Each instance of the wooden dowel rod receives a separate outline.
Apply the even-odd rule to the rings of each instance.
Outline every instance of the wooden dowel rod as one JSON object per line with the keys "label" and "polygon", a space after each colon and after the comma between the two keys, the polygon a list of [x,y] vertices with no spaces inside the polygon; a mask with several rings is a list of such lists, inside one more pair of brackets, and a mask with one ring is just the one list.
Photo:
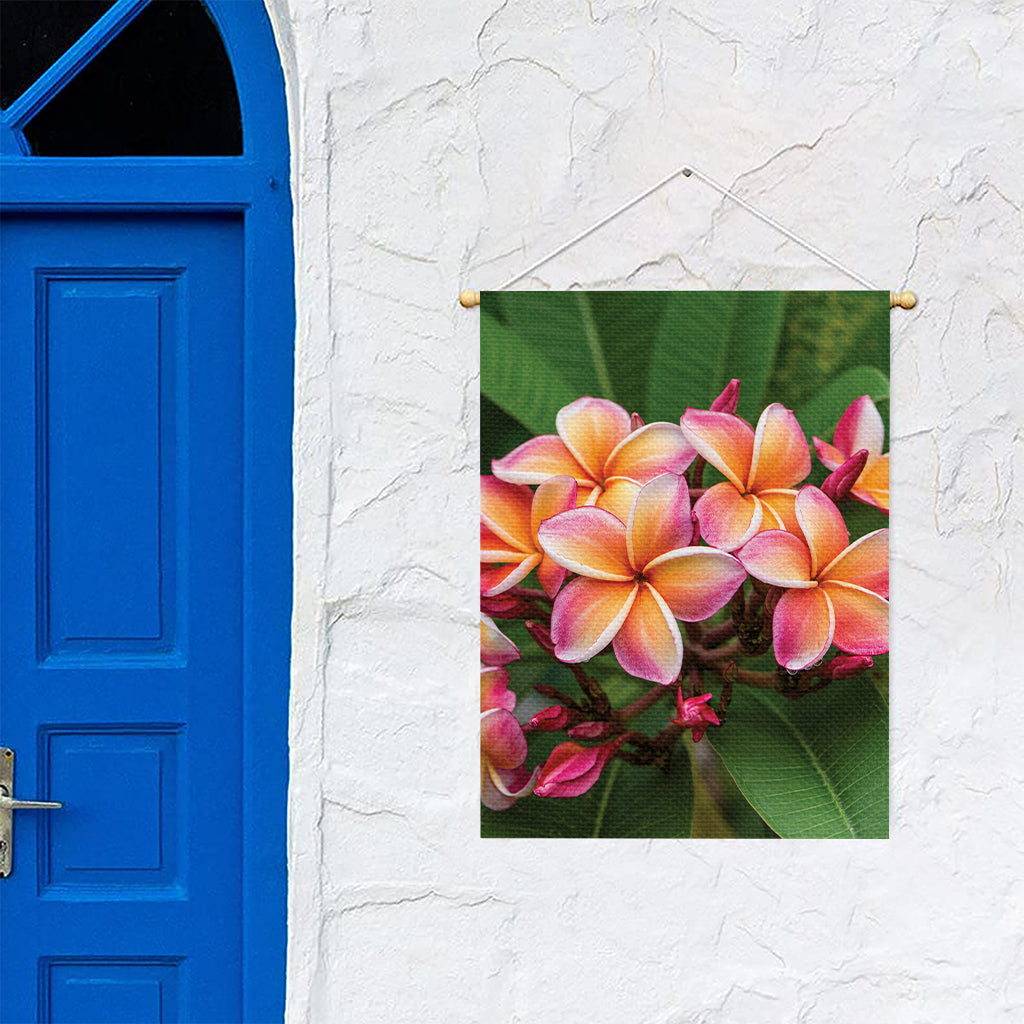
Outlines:
{"label": "wooden dowel rod", "polygon": [[[917,295],[911,291],[902,291],[898,292],[892,291],[890,295],[890,309],[899,308],[908,310],[914,308],[917,304]],[[460,291],[459,298],[460,305],[465,308],[472,308],[480,305],[480,291],[467,290]]]}

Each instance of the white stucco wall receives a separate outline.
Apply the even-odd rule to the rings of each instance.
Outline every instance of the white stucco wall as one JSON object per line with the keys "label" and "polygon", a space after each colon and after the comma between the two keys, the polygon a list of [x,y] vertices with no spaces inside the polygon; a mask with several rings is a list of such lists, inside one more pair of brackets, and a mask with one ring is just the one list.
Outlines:
{"label": "white stucco wall", "polygon": [[[1024,298],[1021,285],[1024,8],[1020,2],[842,2],[511,0],[491,5],[455,0],[269,0],[289,80],[296,214],[298,310],[295,453],[295,602],[291,732],[289,1022],[650,1022],[1010,1021],[1024,1018],[1021,743],[1024,691],[1019,680],[1020,498]],[[476,592],[478,313],[456,306],[458,288],[493,286],[683,162],[691,162],[885,288],[914,287],[919,309],[893,312],[893,482],[892,835],[888,842],[481,841],[478,837]],[[679,181],[525,283],[532,288],[849,288],[855,285],[696,181]]]}

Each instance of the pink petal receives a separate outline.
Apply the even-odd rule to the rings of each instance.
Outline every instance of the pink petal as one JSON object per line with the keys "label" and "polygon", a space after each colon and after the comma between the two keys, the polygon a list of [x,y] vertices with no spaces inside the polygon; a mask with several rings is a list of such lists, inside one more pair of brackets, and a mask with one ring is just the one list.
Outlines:
{"label": "pink petal", "polygon": [[760,501],[751,495],[741,494],[730,482],[722,482],[711,487],[697,501],[694,508],[700,526],[702,538],[709,544],[717,548],[728,551],[735,550],[747,542],[758,530],[763,520],[763,509]]}
{"label": "pink petal", "polygon": [[746,577],[746,572],[737,558],[727,553],[703,547],[691,547],[664,554],[645,567],[644,574],[652,586],[664,600],[674,617],[688,622],[705,620],[726,605]]}
{"label": "pink petal", "polygon": [[516,694],[508,689],[509,675],[503,667],[482,667],[480,676],[481,696],[481,712],[495,708],[502,708],[510,712],[514,710],[516,702]]}
{"label": "pink petal", "polygon": [[550,597],[554,597],[564,581],[567,571],[556,563],[549,556],[545,555],[537,568],[538,580],[546,594]]}
{"label": "pink petal", "polygon": [[740,491],[745,491],[754,446],[754,433],[743,420],[732,414],[699,410],[688,408],[681,421],[682,432],[691,446],[712,465],[725,475]]}
{"label": "pink petal", "polygon": [[541,564],[542,556],[539,552],[523,558],[520,562],[502,566],[493,566],[486,568],[481,567],[481,594],[485,597],[493,597],[510,589],[528,576],[531,570]]}
{"label": "pink petal", "polygon": [[774,402],[763,411],[757,425],[746,490],[755,493],[768,488],[790,488],[804,480],[811,471],[810,453],[806,439],[794,414],[780,404]]}
{"label": "pink petal", "polygon": [[492,473],[501,480],[516,484],[540,484],[551,476],[566,475],[572,476],[582,486],[593,486],[595,481],[571,454],[560,438],[554,435],[540,435],[519,446],[502,459],[492,460]]}
{"label": "pink petal", "polygon": [[843,464],[846,460],[842,452],[826,442],[816,437],[811,437],[819,459],[826,468],[833,471]]}
{"label": "pink petal", "polygon": [[530,522],[530,549],[534,548],[538,529],[543,521],[565,511],[576,508],[577,504],[578,486],[576,482],[571,476],[564,475],[550,478],[538,487],[536,493],[531,495],[532,500]]}
{"label": "pink petal", "polygon": [[641,588],[626,618],[614,639],[613,646],[616,658],[624,670],[635,677],[667,685],[675,681],[682,667],[683,645],[678,626],[664,600],[650,586],[646,585]]}
{"label": "pink petal", "polygon": [[630,432],[630,416],[622,407],[611,401],[585,396],[559,410],[556,419],[556,428],[559,436],[575,458],[587,471],[591,479],[599,482],[603,480],[606,460],[613,450]]}
{"label": "pink petal", "polygon": [[485,524],[480,523],[480,561],[485,562],[497,562],[520,561],[533,548],[532,544],[526,551],[510,544],[489,530]]}
{"label": "pink petal", "polygon": [[881,417],[870,396],[864,395],[854,401],[843,414],[836,427],[833,442],[836,449],[843,453],[846,458],[861,449],[866,449],[871,457],[881,455],[884,439],[884,425]]}
{"label": "pink petal", "polygon": [[800,490],[795,503],[796,516],[810,553],[810,573],[812,579],[839,554],[846,549],[849,543],[849,534],[841,514],[835,504],[818,488],[808,485]]}
{"label": "pink petal", "polygon": [[687,441],[678,425],[666,422],[655,422],[636,430],[623,440],[610,455],[604,467],[604,478],[619,476],[628,477],[642,484],[661,474],[668,472],[680,475],[685,472],[696,456],[696,451]]}
{"label": "pink petal", "polygon": [[515,644],[504,635],[495,625],[492,619],[485,615],[481,615],[480,635],[481,647],[481,661],[487,665],[504,665],[520,657],[519,651]]}
{"label": "pink petal", "polygon": [[833,605],[835,616],[835,633],[833,641],[840,649],[850,654],[871,655],[886,653],[889,649],[889,605],[887,600],[868,590],[838,582],[831,582],[821,585]]}
{"label": "pink petal", "polygon": [[845,582],[871,591],[885,598],[889,596],[889,556],[888,529],[884,529],[862,536],[852,544],[818,575],[821,582]]}
{"label": "pink petal", "polygon": [[640,484],[633,480],[622,477],[607,478],[605,489],[599,493],[596,499],[596,506],[609,512],[624,523],[628,520],[629,513],[635,498],[640,489]]}
{"label": "pink petal", "polygon": [[886,513],[889,513],[889,454],[881,455],[874,463],[869,463],[856,482],[851,492],[854,497],[867,504],[873,505]]}
{"label": "pink petal", "polygon": [[666,472],[639,489],[628,517],[626,537],[628,557],[634,570],[640,570],[658,555],[689,545],[693,535],[693,528],[690,513],[689,487],[685,478]]}
{"label": "pink petal", "polygon": [[555,562],[574,572],[594,579],[623,581],[631,580],[634,574],[627,557],[625,525],[613,515],[599,508],[585,507],[568,511],[543,522],[538,531],[538,540],[543,549]]}
{"label": "pink petal", "polygon": [[583,578],[571,580],[560,592],[554,601],[551,623],[551,636],[554,643],[556,656],[564,662],[576,663],[588,660],[606,647],[617,633],[633,604],[638,588],[636,583],[609,582]]}
{"label": "pink petal", "polygon": [[524,762],[528,754],[527,742],[521,726],[512,713],[504,708],[493,708],[481,713],[480,730],[480,738],[481,752],[488,762],[498,768],[516,768]]}
{"label": "pink petal", "polygon": [[835,620],[832,604],[821,587],[809,590],[790,589],[783,594],[775,608],[772,627],[775,657],[779,664],[789,671],[798,671],[808,667],[823,657],[832,642]]}
{"label": "pink petal", "polygon": [[802,539],[787,532],[775,530],[760,533],[748,542],[736,555],[747,572],[756,579],[771,585],[785,588],[810,589],[816,585],[811,575],[811,555],[806,544]]}
{"label": "pink petal", "polygon": [[533,492],[526,486],[508,483],[493,476],[481,476],[481,520],[494,534],[523,551],[531,551],[534,547],[531,525],[531,508],[534,498]]}
{"label": "pink petal", "polygon": [[484,805],[493,810],[506,810],[518,800],[530,794],[540,770],[540,765],[532,771],[523,767],[511,769],[499,769],[482,762],[481,783],[481,800]]}

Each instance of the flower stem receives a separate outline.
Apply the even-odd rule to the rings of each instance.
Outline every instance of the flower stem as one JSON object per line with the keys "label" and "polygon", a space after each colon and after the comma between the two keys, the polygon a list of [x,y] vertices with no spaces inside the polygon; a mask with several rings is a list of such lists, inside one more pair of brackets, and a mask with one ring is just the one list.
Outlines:
{"label": "flower stem", "polygon": [[674,687],[658,684],[641,697],[629,705],[613,713],[611,718],[621,724],[627,723],[649,708],[653,706],[667,695],[673,692]]}

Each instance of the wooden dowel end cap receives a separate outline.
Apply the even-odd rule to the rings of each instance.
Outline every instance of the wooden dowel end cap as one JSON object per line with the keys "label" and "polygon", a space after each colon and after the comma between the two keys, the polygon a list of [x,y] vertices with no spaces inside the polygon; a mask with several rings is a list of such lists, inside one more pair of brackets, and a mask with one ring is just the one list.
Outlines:
{"label": "wooden dowel end cap", "polygon": [[909,310],[915,307],[918,301],[916,294],[912,291],[903,291],[899,292],[890,292],[890,309],[897,307]]}
{"label": "wooden dowel end cap", "polygon": [[472,308],[480,305],[480,291],[464,290],[459,293],[459,303],[465,308]]}

